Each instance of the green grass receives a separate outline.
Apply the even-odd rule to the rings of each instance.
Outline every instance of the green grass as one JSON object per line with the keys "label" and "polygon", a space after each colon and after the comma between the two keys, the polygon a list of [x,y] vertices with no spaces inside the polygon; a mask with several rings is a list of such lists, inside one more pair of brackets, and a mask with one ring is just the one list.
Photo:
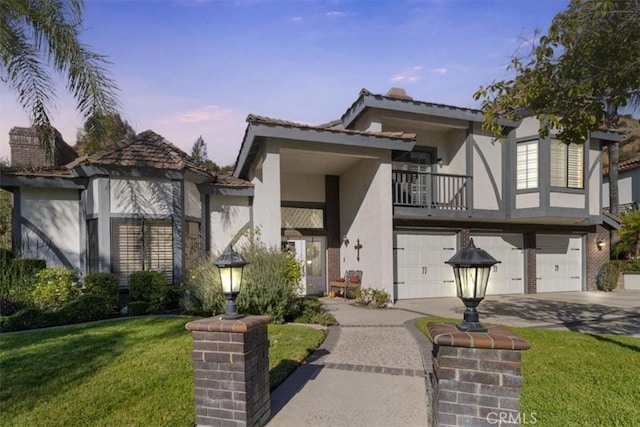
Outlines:
{"label": "green grass", "polygon": [[[193,373],[191,361],[191,334],[183,327],[191,318],[155,318],[147,317],[38,332],[4,335],[0,337],[0,426],[192,426],[194,419]],[[318,347],[324,338],[324,332],[301,326],[269,325],[270,351],[270,378],[272,387],[282,381],[314,349]]]}
{"label": "green grass", "polygon": [[[539,426],[631,426],[640,424],[640,339],[622,336],[524,328],[510,328],[531,343],[533,348],[524,352],[522,357],[524,384],[521,403],[521,413],[528,414],[534,412]],[[416,326],[427,335],[426,323],[436,321],[459,322],[450,319],[424,318],[417,321]]]}

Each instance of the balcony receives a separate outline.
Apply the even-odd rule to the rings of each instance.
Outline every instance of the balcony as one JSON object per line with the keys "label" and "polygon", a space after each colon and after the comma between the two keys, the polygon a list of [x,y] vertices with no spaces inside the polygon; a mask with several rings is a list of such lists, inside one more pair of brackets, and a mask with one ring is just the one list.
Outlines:
{"label": "balcony", "polygon": [[466,211],[471,209],[471,176],[442,174],[427,172],[420,172],[392,170],[392,187],[394,207],[400,207],[421,208],[426,210],[428,215],[436,213],[432,211]]}

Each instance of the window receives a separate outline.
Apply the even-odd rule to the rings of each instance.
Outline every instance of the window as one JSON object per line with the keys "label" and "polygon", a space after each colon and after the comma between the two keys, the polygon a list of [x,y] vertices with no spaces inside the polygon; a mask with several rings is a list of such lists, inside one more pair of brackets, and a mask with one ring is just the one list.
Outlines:
{"label": "window", "polygon": [[538,187],[538,141],[528,141],[526,142],[518,143],[516,153],[516,187],[518,190],[527,189],[534,189]]}
{"label": "window", "polygon": [[581,144],[565,144],[557,140],[551,140],[551,147],[550,172],[550,185],[553,187],[574,188],[583,189],[583,173],[584,165],[583,160],[584,146]]}
{"label": "window", "polygon": [[91,273],[99,271],[99,257],[98,234],[98,219],[92,219],[87,221],[87,240],[88,258],[87,260],[89,273]]}
{"label": "window", "polygon": [[135,271],[148,270],[156,270],[161,272],[165,277],[168,285],[173,283],[173,237],[172,222],[168,220],[154,220],[128,219],[122,220],[112,219],[112,231],[113,237],[112,241],[113,271],[118,277],[120,287],[127,287],[130,274]]}
{"label": "window", "polygon": [[307,229],[324,229],[324,210],[321,208],[310,208],[288,207],[281,207],[281,214],[282,228]]}

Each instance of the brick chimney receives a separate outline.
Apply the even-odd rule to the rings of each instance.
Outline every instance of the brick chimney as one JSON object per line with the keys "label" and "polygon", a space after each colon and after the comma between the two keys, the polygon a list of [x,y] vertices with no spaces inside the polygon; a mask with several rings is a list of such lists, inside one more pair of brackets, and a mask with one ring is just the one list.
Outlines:
{"label": "brick chimney", "polygon": [[55,139],[50,158],[47,158],[44,148],[41,145],[34,128],[14,127],[9,132],[9,142],[11,150],[11,167],[31,167],[38,168],[62,166],[70,162],[78,156],[74,149],[64,141],[61,134],[56,130],[55,133]]}

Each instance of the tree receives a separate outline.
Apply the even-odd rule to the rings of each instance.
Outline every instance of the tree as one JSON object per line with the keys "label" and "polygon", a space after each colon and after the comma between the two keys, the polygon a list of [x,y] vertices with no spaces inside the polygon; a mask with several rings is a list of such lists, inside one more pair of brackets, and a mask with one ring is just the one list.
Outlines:
{"label": "tree", "polygon": [[[7,191],[0,189],[0,248],[11,249],[12,233],[12,195]],[[0,173],[4,167],[9,167],[9,162],[6,158],[0,157]]]}
{"label": "tree", "polygon": [[123,119],[119,113],[106,115],[104,118],[104,132],[100,134],[90,133],[89,122],[85,122],[84,129],[79,129],[76,135],[76,146],[74,147],[80,154],[91,153],[100,148],[137,135],[135,131],[128,121]]}
{"label": "tree", "polygon": [[[557,138],[567,144],[585,142],[590,131],[601,129],[615,129],[618,124],[620,107],[629,106],[633,108],[640,106],[640,0],[572,0],[566,10],[556,15],[546,35],[541,35],[532,46],[531,52],[525,57],[513,56],[509,68],[515,75],[513,79],[494,82],[485,88],[481,86],[474,96],[476,100],[481,99],[484,116],[483,128],[499,136],[503,131],[500,121],[501,117],[517,120],[533,114],[542,122],[540,138],[547,137],[551,129],[557,129]],[[617,163],[619,152],[618,143],[613,143],[609,145],[610,207],[611,213],[618,215]]]}
{"label": "tree", "polygon": [[89,139],[98,138],[105,134],[107,126],[104,119],[117,112],[116,84],[108,75],[105,67],[108,63],[105,57],[93,52],[79,41],[82,24],[83,0],[0,0],[0,80],[16,91],[19,103],[29,113],[32,126],[37,129],[40,140],[49,156],[52,151],[55,134],[50,119],[49,109],[55,93],[51,70],[59,73],[66,79],[67,88],[77,101],[77,108],[86,119],[86,129]]}
{"label": "tree", "polygon": [[201,134],[194,143],[192,148],[191,155],[193,159],[197,164],[202,165],[208,160],[207,149],[206,144]]}

